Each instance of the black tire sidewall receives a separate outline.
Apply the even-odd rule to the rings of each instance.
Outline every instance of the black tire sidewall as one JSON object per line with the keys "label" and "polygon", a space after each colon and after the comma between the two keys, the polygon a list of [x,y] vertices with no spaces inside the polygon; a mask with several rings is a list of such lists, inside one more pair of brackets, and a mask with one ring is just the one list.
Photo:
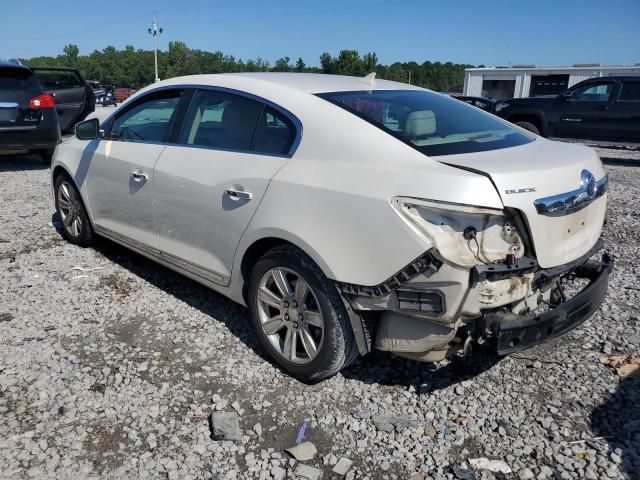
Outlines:
{"label": "black tire sidewall", "polygon": [[539,135],[540,135],[540,130],[533,124],[529,122],[523,121],[520,121],[516,122],[516,125],[534,134]]}
{"label": "black tire sidewall", "polygon": [[[345,364],[349,358],[354,341],[346,310],[333,284],[310,258],[299,249],[278,247],[264,255],[255,265],[251,273],[248,299],[251,320],[261,346],[278,365],[295,377],[308,382],[318,381],[337,373]],[[260,280],[267,271],[276,267],[284,267],[292,270],[303,277],[315,294],[325,323],[323,340],[317,356],[309,363],[302,365],[289,362],[275,351],[262,329],[258,315],[257,292]]]}
{"label": "black tire sidewall", "polygon": [[92,243],[93,237],[93,230],[81,196],[73,181],[67,174],[61,174],[56,177],[54,184],[54,197],[56,212],[60,216],[60,212],[58,202],[58,191],[62,182],[66,181],[74,190],[80,202],[80,213],[82,220],[82,226],[80,234],[76,237],[69,233],[64,225],[62,225],[60,231],[64,238],[71,243],[75,244],[82,247],[87,247]]}

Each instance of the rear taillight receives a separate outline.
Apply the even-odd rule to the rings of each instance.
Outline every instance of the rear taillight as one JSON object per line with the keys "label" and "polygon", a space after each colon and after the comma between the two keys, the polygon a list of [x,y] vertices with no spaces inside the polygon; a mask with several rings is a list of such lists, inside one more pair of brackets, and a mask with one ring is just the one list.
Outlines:
{"label": "rear taillight", "polygon": [[33,98],[29,102],[29,109],[36,110],[48,108],[55,108],[55,102],[53,96],[46,94],[42,94],[38,96]]}

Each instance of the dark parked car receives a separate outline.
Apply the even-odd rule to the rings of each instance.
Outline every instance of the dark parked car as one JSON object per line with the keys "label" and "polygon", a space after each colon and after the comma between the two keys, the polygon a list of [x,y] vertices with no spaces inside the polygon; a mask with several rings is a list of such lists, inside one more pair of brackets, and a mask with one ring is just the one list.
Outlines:
{"label": "dark parked car", "polygon": [[512,99],[497,102],[494,108],[494,113],[534,133],[547,137],[566,137],[573,138],[640,141],[640,77],[616,77],[612,76],[589,79],[578,83],[559,95],[552,96]]}
{"label": "dark parked car", "polygon": [[115,93],[117,87],[110,85],[102,85],[98,82],[93,80],[87,81],[87,82],[91,87],[96,99],[96,105],[107,106],[114,105],[112,106],[117,106],[117,101]]}
{"label": "dark parked car", "polygon": [[493,108],[497,102],[495,99],[482,97],[465,96],[461,95],[453,94],[450,96],[466,103],[491,113],[493,113]]}
{"label": "dark parked car", "polygon": [[82,78],[77,70],[60,68],[30,68],[14,63],[0,62],[0,154],[13,153],[28,151],[39,154],[46,164],[50,163],[53,150],[60,140],[61,134],[71,131],[76,123],[93,111],[95,106],[95,99],[91,90]]}

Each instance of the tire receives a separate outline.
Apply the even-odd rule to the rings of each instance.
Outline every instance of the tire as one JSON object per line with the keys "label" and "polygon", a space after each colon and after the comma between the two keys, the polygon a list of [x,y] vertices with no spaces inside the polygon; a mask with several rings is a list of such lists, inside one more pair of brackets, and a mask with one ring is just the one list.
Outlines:
{"label": "tire", "polygon": [[[357,358],[358,352],[354,336],[345,307],[334,284],[306,254],[294,246],[286,245],[272,249],[259,259],[251,271],[248,298],[251,321],[262,347],[277,364],[294,377],[307,382],[315,382],[331,377]],[[288,285],[289,295],[282,295],[283,289],[278,285]],[[306,284],[309,290],[296,288]],[[276,296],[265,295],[265,290]],[[299,290],[308,292],[301,296]],[[294,347],[287,349],[287,342]],[[268,298],[270,304],[265,303],[264,298]],[[278,276],[281,283],[275,283]],[[312,340],[315,350],[310,347]]]}
{"label": "tire", "polygon": [[37,152],[37,153],[42,163],[47,166],[50,166],[51,164],[54,151],[52,150],[41,150]]}
{"label": "tire", "polygon": [[540,131],[538,127],[535,125],[529,122],[525,121],[516,121],[515,124],[516,125],[524,129],[537,135],[540,135]]}
{"label": "tire", "polygon": [[94,237],[94,232],[81,197],[74,183],[67,174],[61,174],[56,177],[54,185],[54,194],[56,211],[62,224],[61,233],[66,240],[81,247],[87,247],[92,244]]}

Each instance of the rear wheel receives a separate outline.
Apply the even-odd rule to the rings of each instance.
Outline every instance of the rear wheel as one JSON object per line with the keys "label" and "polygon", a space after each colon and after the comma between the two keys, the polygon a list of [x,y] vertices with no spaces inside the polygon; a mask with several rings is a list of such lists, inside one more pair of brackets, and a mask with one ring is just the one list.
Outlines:
{"label": "rear wheel", "polygon": [[277,363],[293,376],[308,381],[317,381],[332,376],[354,360],[357,356],[357,349],[345,307],[334,285],[305,253],[292,246],[282,246],[269,251],[256,264],[251,273],[249,293],[249,304],[252,323],[262,346]]}
{"label": "rear wheel", "polygon": [[79,193],[71,179],[67,175],[61,174],[56,179],[54,185],[55,201],[56,209],[62,223],[62,235],[70,242],[83,247],[89,246],[93,240],[93,230]]}
{"label": "rear wheel", "polygon": [[540,135],[540,131],[538,127],[532,123],[525,121],[516,121],[515,124],[520,127],[537,135]]}

